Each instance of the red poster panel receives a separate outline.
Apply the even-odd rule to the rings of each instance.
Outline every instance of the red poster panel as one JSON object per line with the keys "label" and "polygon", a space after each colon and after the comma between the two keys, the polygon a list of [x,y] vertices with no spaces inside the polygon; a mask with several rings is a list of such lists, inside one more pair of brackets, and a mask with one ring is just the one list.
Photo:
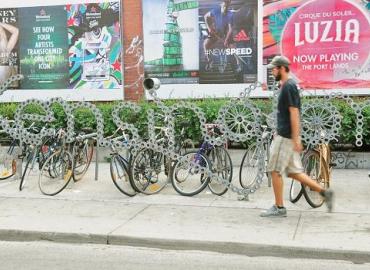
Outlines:
{"label": "red poster panel", "polygon": [[266,65],[274,55],[281,54],[289,58],[291,62],[291,72],[303,88],[327,89],[350,88],[370,88],[370,66],[369,62],[370,42],[370,16],[369,5],[362,1],[352,0],[338,0],[326,1],[314,0],[308,1],[302,0],[300,1],[265,1],[264,10],[264,61]]}

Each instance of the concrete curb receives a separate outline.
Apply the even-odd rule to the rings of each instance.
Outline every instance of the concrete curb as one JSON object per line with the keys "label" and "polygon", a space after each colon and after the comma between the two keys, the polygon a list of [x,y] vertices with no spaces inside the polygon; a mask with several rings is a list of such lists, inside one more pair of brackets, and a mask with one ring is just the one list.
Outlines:
{"label": "concrete curb", "polygon": [[117,245],[175,250],[197,250],[211,252],[217,252],[229,254],[245,255],[252,257],[257,257],[266,256],[271,257],[294,258],[316,259],[327,260],[339,260],[350,261],[357,264],[370,263],[370,251],[343,250],[290,246],[282,246],[248,243],[202,241],[196,240],[172,239],[144,238],[125,236],[102,235],[96,234],[63,233],[57,232],[22,231],[20,230],[0,230],[0,241],[19,241],[23,242],[36,241],[48,241],[60,243]]}
{"label": "concrete curb", "polygon": [[12,230],[4,229],[0,230],[0,241],[15,241],[20,242],[43,241],[48,241],[60,243],[70,243],[93,244],[107,244],[107,236],[103,235],[88,234],[70,233],[52,232],[32,231]]}

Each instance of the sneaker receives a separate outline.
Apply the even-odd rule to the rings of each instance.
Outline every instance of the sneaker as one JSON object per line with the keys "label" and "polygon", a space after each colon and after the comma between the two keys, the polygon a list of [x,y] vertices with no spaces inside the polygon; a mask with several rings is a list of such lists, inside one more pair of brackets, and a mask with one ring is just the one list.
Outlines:
{"label": "sneaker", "polygon": [[283,208],[279,208],[275,205],[274,205],[269,209],[264,211],[259,215],[262,217],[287,217],[287,211],[285,207]]}
{"label": "sneaker", "polygon": [[329,190],[325,190],[324,193],[325,202],[327,206],[329,214],[330,213],[331,213],[333,209],[334,193],[331,189],[327,189]]}

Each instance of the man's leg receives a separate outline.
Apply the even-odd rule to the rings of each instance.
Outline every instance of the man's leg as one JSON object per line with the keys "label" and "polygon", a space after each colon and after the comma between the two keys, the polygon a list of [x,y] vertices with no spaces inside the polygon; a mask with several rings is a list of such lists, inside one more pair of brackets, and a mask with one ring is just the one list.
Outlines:
{"label": "man's leg", "polygon": [[285,207],[283,205],[283,181],[282,176],[276,171],[272,171],[274,172],[271,172],[273,186],[275,198],[275,204],[270,208],[264,211],[259,215],[262,217],[286,217],[287,215],[287,211]]}
{"label": "man's leg", "polygon": [[321,196],[323,196],[327,205],[329,213],[330,212],[332,212],[333,206],[333,198],[334,194],[332,190],[328,189],[329,190],[326,190],[320,186],[317,182],[310,178],[307,174],[303,173],[296,173],[294,174],[288,174],[288,176],[296,180],[297,180],[303,184],[308,186],[315,191],[319,192]]}
{"label": "man's leg", "polygon": [[275,205],[279,207],[282,207],[284,203],[283,202],[283,181],[282,177],[279,172],[273,171],[271,174],[273,187],[275,198]]}
{"label": "man's leg", "polygon": [[270,208],[266,210],[261,212],[260,217],[287,217],[287,211],[285,207],[283,207],[283,180],[281,175],[279,172],[284,172],[286,166],[285,162],[287,158],[284,154],[285,152],[280,150],[284,149],[284,139],[280,136],[275,136],[271,146],[270,156],[267,167],[267,171],[271,173],[272,180],[274,193],[275,197],[275,204]]}
{"label": "man's leg", "polygon": [[323,192],[324,190],[317,182],[310,178],[307,174],[303,173],[297,173],[295,174],[288,174],[289,177],[294,179],[300,182],[305,185],[309,186],[312,189],[318,192]]}

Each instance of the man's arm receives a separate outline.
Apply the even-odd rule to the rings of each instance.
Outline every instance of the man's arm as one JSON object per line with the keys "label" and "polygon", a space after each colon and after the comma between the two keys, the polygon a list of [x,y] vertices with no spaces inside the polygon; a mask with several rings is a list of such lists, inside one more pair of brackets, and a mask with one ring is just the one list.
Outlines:
{"label": "man's arm", "polygon": [[293,142],[295,151],[300,152],[304,149],[303,148],[300,137],[300,113],[298,108],[291,106],[289,106],[290,117],[291,129],[291,135]]}

